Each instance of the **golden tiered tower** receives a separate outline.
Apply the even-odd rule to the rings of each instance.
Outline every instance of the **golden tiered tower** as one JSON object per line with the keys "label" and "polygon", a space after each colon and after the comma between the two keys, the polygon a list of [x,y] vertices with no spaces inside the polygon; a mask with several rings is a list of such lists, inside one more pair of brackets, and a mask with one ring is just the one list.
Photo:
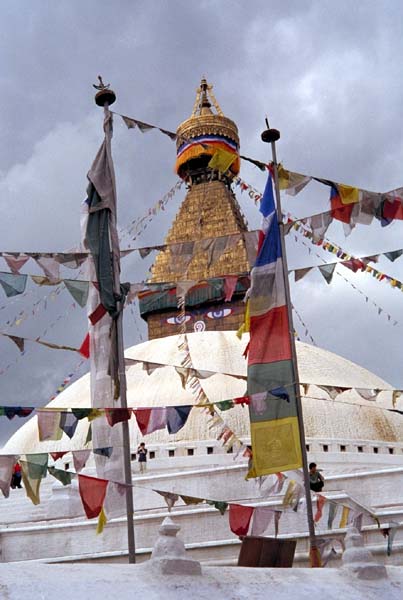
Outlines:
{"label": "golden tiered tower", "polygon": [[[204,77],[198,89],[192,116],[177,127],[177,149],[176,172],[187,184],[188,192],[164,242],[170,245],[166,251],[159,253],[152,268],[150,283],[173,283],[168,289],[144,294],[140,300],[140,312],[148,324],[150,339],[179,333],[184,318],[187,331],[238,329],[243,321],[244,306],[242,299],[248,286],[249,265],[245,243],[242,237],[234,243],[225,236],[247,232],[247,226],[231,187],[232,178],[239,172],[239,140],[237,127],[233,121],[224,116],[212,92]],[[185,316],[178,314],[175,283],[190,280],[198,283],[186,295]],[[225,303],[224,276],[239,275],[238,283],[231,301]],[[232,163],[224,172],[208,164],[216,154]]]}

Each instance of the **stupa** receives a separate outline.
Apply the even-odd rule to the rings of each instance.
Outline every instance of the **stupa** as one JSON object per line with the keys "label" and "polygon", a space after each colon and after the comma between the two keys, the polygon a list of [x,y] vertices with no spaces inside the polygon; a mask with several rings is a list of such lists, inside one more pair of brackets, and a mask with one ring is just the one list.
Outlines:
{"label": "stupa", "polygon": [[[158,255],[152,269],[151,283],[174,282],[189,280],[197,283],[186,296],[186,315],[178,315],[176,294],[169,291],[165,294],[151,292],[143,294],[140,300],[140,313],[147,322],[149,339],[172,335],[179,332],[237,330],[243,321],[244,307],[242,300],[249,285],[248,276],[250,265],[246,240],[240,234],[247,233],[247,225],[231,187],[232,178],[239,172],[240,167],[238,130],[234,122],[223,114],[212,92],[212,88],[203,77],[198,91],[192,115],[177,128],[177,156],[175,168],[178,175],[187,183],[187,193],[166,238],[166,244],[175,244],[166,251]],[[230,155],[231,164],[225,173],[208,166],[218,148]],[[230,303],[224,301],[224,275],[238,275],[238,282]]]}
{"label": "stupa", "polygon": [[[178,127],[176,170],[187,186],[187,194],[166,238],[169,249],[157,255],[149,282],[163,284],[160,290],[145,292],[140,299],[140,312],[148,325],[149,341],[125,350],[126,357],[138,362],[127,367],[128,405],[135,408],[196,403],[191,387],[183,385],[176,368],[182,365],[180,340],[186,332],[192,366],[196,369],[214,371],[214,375],[200,382],[208,399],[216,402],[244,395],[246,387],[246,362],[243,354],[248,341],[246,334],[240,340],[236,334],[244,315],[243,297],[249,285],[248,275],[253,255],[247,225],[231,187],[232,178],[239,172],[239,139],[236,124],[223,114],[204,77],[198,89],[193,114]],[[371,372],[335,354],[300,342],[297,347],[303,405],[308,457],[325,470],[326,488],[336,498],[368,512],[368,506],[386,529],[392,521],[398,523],[397,545],[403,533],[402,477],[403,471],[403,417],[385,409],[392,408],[392,387]],[[211,426],[209,413],[193,408],[186,425],[173,436],[163,429],[145,437],[149,453],[149,473],[140,477],[135,459],[137,444],[143,440],[134,418],[129,421],[133,459],[135,519],[138,557],[149,557],[157,528],[167,511],[163,499],[152,490],[163,490],[197,497],[239,501],[281,509],[282,497],[267,497],[259,482],[244,480],[248,461],[224,446]],[[4,527],[0,530],[3,560],[51,558],[55,560],[124,560],[126,543],[124,518],[117,518],[110,523],[102,536],[94,536],[94,522],[85,520],[76,484],[65,487],[49,477],[42,482],[43,500],[39,506],[31,507],[22,490],[14,490],[12,507],[8,500],[0,499]],[[179,503],[175,509],[188,549],[199,559],[231,563],[238,553],[239,541],[229,530],[227,513],[223,518],[215,509],[203,504],[196,508]],[[11,453],[63,451],[85,448],[89,425],[86,419],[80,421],[72,441],[64,434],[59,442],[39,442],[37,420],[35,416],[17,431],[6,444],[4,451]],[[90,377],[86,375],[69,387],[50,403],[50,407],[85,407],[90,405]],[[307,559],[306,518],[301,512],[282,518],[281,535],[298,538],[297,561],[302,565]],[[247,408],[239,405],[222,413],[226,422],[245,444],[249,444],[249,417]],[[378,400],[366,400],[353,389],[335,396],[327,394],[320,386],[391,390],[378,395]],[[382,553],[386,544],[372,522],[362,527],[366,543],[375,552]],[[186,295],[183,308],[179,312],[176,284],[184,281],[193,283]],[[229,157],[227,170],[215,168],[211,162],[218,147]],[[345,529],[327,531],[327,512],[318,530],[321,535],[344,536]],[[237,278],[233,296],[225,302],[225,279],[229,276]],[[73,469],[72,455],[70,451],[56,462],[58,468]],[[148,372],[143,367],[144,362],[162,365]],[[94,474],[94,466],[89,462],[83,473]],[[30,535],[35,535],[35,544],[30,543]]]}

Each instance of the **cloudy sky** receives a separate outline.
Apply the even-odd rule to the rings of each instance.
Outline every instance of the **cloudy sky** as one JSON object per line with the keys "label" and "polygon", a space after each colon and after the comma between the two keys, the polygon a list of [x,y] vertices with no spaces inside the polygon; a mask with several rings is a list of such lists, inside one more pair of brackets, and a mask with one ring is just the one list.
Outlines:
{"label": "cloudy sky", "polygon": [[[265,114],[282,133],[277,152],[286,168],[376,191],[384,191],[403,186],[403,142],[401,119],[403,92],[401,61],[403,54],[403,5],[397,0],[350,2],[315,1],[165,0],[100,2],[87,0],[2,0],[0,30],[0,88],[2,92],[2,140],[0,154],[1,251],[63,251],[79,243],[79,213],[86,186],[86,174],[102,138],[102,113],[94,104],[92,84],[100,72],[117,93],[116,111],[172,130],[190,114],[200,77],[206,74],[224,111],[238,123],[243,154],[266,160],[269,152],[260,140]],[[398,387],[403,387],[402,362],[403,294],[363,273],[356,275],[340,267],[329,287],[316,271],[292,287],[293,301],[315,343],[365,366]],[[157,132],[128,131],[118,118],[115,124],[114,151],[119,197],[119,224],[123,231],[134,218],[142,216],[177,181],[173,171],[175,144]],[[0,331],[78,346],[86,333],[85,311],[72,307],[71,297],[64,290],[54,299],[49,288],[38,288],[29,282],[26,294],[10,302],[0,290]],[[0,341],[1,405],[45,405],[62,380],[79,364],[78,356],[29,344],[23,357],[8,339]],[[327,237],[358,256],[403,247],[403,223],[397,223],[383,230],[377,222],[369,227],[360,226],[346,239],[339,222],[330,227]],[[296,198],[285,197],[284,208],[300,217],[327,209],[328,189],[314,184]],[[135,243],[161,243],[182,197],[180,192]],[[288,243],[290,267],[318,264],[321,260],[290,236]],[[145,329],[136,313],[125,315],[125,341],[128,346],[145,338]],[[132,256],[125,265],[125,279],[141,280],[149,265]],[[261,190],[266,176],[249,164],[242,164],[242,177]],[[238,198],[252,228],[259,225],[258,211],[246,194]],[[394,263],[381,259],[379,269],[403,280],[403,258]],[[0,443],[21,423],[15,421],[1,424]],[[295,324],[302,339],[307,339],[298,319]],[[122,232],[122,248],[131,240]],[[19,326],[12,324],[16,316],[23,319]],[[36,272],[29,262],[24,272]],[[363,293],[353,288],[341,274]]]}

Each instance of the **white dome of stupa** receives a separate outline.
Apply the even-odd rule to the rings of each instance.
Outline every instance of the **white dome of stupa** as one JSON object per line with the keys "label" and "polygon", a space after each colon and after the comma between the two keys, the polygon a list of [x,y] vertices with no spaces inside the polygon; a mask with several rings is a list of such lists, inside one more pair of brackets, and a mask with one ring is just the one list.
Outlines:
{"label": "white dome of stupa", "polygon": [[[336,354],[301,342],[296,342],[300,381],[304,384],[313,384],[303,394],[303,407],[306,435],[311,438],[375,440],[389,442],[403,439],[403,417],[385,409],[385,404],[391,396],[391,392],[383,392],[383,403],[364,400],[356,391],[350,390],[338,395],[334,400],[318,385],[372,389],[393,390],[390,385],[366,369]],[[133,346],[125,351],[126,358],[165,365],[148,374],[141,362],[127,367],[127,400],[130,407],[146,407],[195,404],[195,397],[190,388],[184,389],[174,366],[181,366],[184,354],[179,348],[180,336],[175,335],[152,340]],[[206,331],[186,334],[192,363],[194,369],[212,371],[215,375],[199,381],[210,401],[220,401],[245,395],[247,365],[243,353],[249,338],[245,334],[241,341],[233,331]],[[84,448],[88,429],[88,420],[83,418],[79,423],[75,434],[71,441],[64,433],[60,441],[40,442],[38,438],[37,418],[33,417],[11,437],[2,451],[19,453],[30,452],[65,451]],[[215,439],[210,429],[208,416],[202,409],[193,409],[185,426],[175,435],[169,435],[165,429],[146,436],[147,443],[166,444],[181,441],[199,441]],[[55,408],[89,407],[91,403],[90,396],[90,375],[86,374],[61,393],[47,406]],[[247,407],[238,406],[225,412],[225,422],[241,438],[249,438],[249,417]],[[142,437],[133,416],[130,422],[131,443],[134,448]]]}

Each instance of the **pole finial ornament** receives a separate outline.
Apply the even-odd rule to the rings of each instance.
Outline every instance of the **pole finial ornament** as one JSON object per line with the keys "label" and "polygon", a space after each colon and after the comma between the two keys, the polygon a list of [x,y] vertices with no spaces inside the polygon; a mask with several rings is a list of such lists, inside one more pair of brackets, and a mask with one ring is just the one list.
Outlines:
{"label": "pole finial ornament", "polygon": [[265,123],[267,128],[266,130],[262,132],[261,137],[262,141],[266,143],[273,143],[279,140],[280,138],[280,132],[276,129],[270,128],[268,118],[266,115],[265,119]]}
{"label": "pole finial ornament", "polygon": [[110,105],[114,103],[116,99],[116,95],[112,89],[110,89],[110,84],[104,84],[103,80],[101,75],[98,75],[99,85],[93,84],[93,87],[98,91],[95,96],[95,103],[99,106],[103,107],[106,105]]}

